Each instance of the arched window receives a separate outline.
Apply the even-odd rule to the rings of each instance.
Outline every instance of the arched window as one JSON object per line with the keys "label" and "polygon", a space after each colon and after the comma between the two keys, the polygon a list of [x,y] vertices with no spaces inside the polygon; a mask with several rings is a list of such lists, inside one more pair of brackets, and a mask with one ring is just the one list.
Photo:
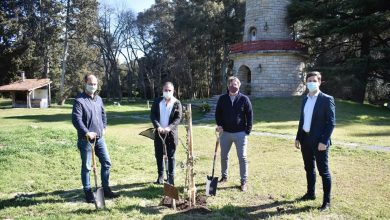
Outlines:
{"label": "arched window", "polygon": [[254,27],[251,27],[249,31],[249,37],[250,41],[256,41],[257,31],[258,30]]}

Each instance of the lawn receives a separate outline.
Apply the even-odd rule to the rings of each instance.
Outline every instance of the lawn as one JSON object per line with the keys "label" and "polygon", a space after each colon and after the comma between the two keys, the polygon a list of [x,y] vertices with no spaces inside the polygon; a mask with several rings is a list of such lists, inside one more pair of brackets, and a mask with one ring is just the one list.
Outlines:
{"label": "lawn", "polygon": [[[151,183],[156,179],[155,159],[151,140],[138,135],[141,130],[151,127],[147,118],[149,113],[145,103],[134,103],[118,106],[106,104],[109,123],[106,138],[113,164],[111,174],[111,184],[114,190],[120,193],[122,197],[112,200],[106,200],[108,209],[96,212],[93,205],[84,203],[79,171],[80,167],[80,159],[76,146],[76,132],[70,121],[71,104],[63,107],[54,106],[48,109],[9,109],[9,100],[2,100],[0,113],[0,218],[71,219],[124,219],[128,218],[147,219],[230,219],[258,219],[271,217],[285,219],[310,219],[314,218],[347,219],[390,219],[390,153],[353,150],[336,145],[332,146],[330,157],[331,170],[333,179],[332,210],[322,214],[316,209],[322,201],[320,178],[316,189],[318,197],[316,201],[302,202],[295,200],[305,193],[305,176],[300,152],[294,148],[291,140],[252,135],[249,139],[248,155],[250,176],[248,192],[243,193],[238,190],[239,182],[238,162],[234,148],[232,149],[229,180],[228,184],[218,189],[216,197],[208,197],[206,206],[213,211],[206,215],[196,214],[190,215],[177,212],[159,205],[163,189]],[[337,100],[337,127],[335,131],[334,140],[356,142],[374,145],[390,146],[390,112],[386,109],[368,105],[361,105]],[[254,99],[255,122],[254,130],[286,134],[295,134],[299,112],[300,98]],[[194,125],[194,137],[196,182],[199,194],[204,194],[204,184],[206,175],[210,175],[215,137],[211,128]],[[181,192],[183,191],[185,171],[180,165],[185,162],[186,155],[183,147],[179,146],[177,153],[177,168],[176,183]],[[185,129],[181,124],[180,137],[185,140]],[[194,121],[202,116],[194,109]],[[219,174],[219,160],[216,173]],[[214,126],[212,122],[205,125]]]}

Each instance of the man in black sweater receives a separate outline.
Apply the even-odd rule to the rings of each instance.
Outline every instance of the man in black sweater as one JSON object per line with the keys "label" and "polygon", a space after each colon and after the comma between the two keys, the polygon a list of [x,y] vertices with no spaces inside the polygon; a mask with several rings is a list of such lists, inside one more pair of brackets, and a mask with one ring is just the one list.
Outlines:
{"label": "man in black sweater", "polygon": [[251,133],[252,125],[253,115],[251,102],[247,96],[239,92],[240,84],[241,86],[240,80],[236,77],[230,77],[228,80],[228,93],[220,96],[217,105],[215,115],[217,126],[216,130],[221,134],[220,138],[221,150],[221,167],[222,177],[220,181],[222,183],[227,182],[228,172],[228,164],[229,152],[233,143],[235,144],[240,166],[241,186],[241,191],[247,191],[247,185],[248,166],[247,161],[247,136]]}

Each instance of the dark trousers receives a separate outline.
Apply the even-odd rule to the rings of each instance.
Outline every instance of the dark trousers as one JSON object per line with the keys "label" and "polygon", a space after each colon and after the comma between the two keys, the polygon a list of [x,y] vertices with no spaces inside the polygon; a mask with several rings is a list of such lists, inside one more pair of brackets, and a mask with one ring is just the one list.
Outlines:
{"label": "dark trousers", "polygon": [[[165,141],[166,143],[167,148],[168,168],[165,167],[165,169],[168,169],[168,174],[173,176],[175,173],[175,157],[176,145],[174,141],[174,138],[171,132],[170,134],[169,132],[168,136]],[[157,164],[158,174],[159,176],[163,175],[164,169],[163,149],[163,145],[161,140],[160,137],[156,134],[154,141],[155,151],[155,155]],[[163,134],[162,137],[164,138]]]}
{"label": "dark trousers", "polygon": [[306,170],[307,186],[307,193],[311,195],[315,195],[315,188],[316,178],[315,163],[317,166],[319,173],[322,178],[323,189],[324,195],[323,202],[330,202],[331,184],[331,177],[329,169],[328,160],[328,148],[324,151],[318,151],[318,145],[319,143],[317,139],[308,134],[306,134],[303,139],[301,146],[301,150],[304,162],[305,172]]}

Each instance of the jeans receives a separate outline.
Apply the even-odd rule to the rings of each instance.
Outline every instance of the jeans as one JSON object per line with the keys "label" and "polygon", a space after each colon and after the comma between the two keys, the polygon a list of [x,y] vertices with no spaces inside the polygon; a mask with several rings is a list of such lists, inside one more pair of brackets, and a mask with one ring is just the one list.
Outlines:
{"label": "jeans", "polygon": [[[82,162],[81,171],[81,177],[84,190],[91,190],[90,177],[89,173],[92,165],[92,147],[91,149],[93,143],[88,142],[85,138],[79,139],[77,144],[79,149]],[[111,163],[108,151],[105,142],[104,138],[100,138],[96,140],[95,149],[95,154],[98,158],[101,165],[101,183],[102,187],[109,187],[109,178]]]}
{"label": "jeans", "polygon": [[319,142],[314,137],[309,135],[305,135],[301,144],[301,150],[304,162],[304,167],[306,172],[307,186],[307,193],[311,195],[315,195],[315,191],[316,175],[315,166],[316,164],[320,175],[322,177],[323,191],[324,195],[323,200],[324,203],[330,203],[331,183],[331,177],[329,169],[328,158],[328,145],[325,151],[319,151],[318,146]]}
{"label": "jeans", "polygon": [[241,182],[246,182],[247,180],[248,173],[247,152],[247,136],[245,132],[244,131],[240,132],[232,133],[224,131],[221,135],[220,139],[221,151],[221,167],[222,177],[227,177],[228,175],[228,164],[229,154],[232,144],[234,143],[236,147],[237,154],[239,161],[240,170]]}

